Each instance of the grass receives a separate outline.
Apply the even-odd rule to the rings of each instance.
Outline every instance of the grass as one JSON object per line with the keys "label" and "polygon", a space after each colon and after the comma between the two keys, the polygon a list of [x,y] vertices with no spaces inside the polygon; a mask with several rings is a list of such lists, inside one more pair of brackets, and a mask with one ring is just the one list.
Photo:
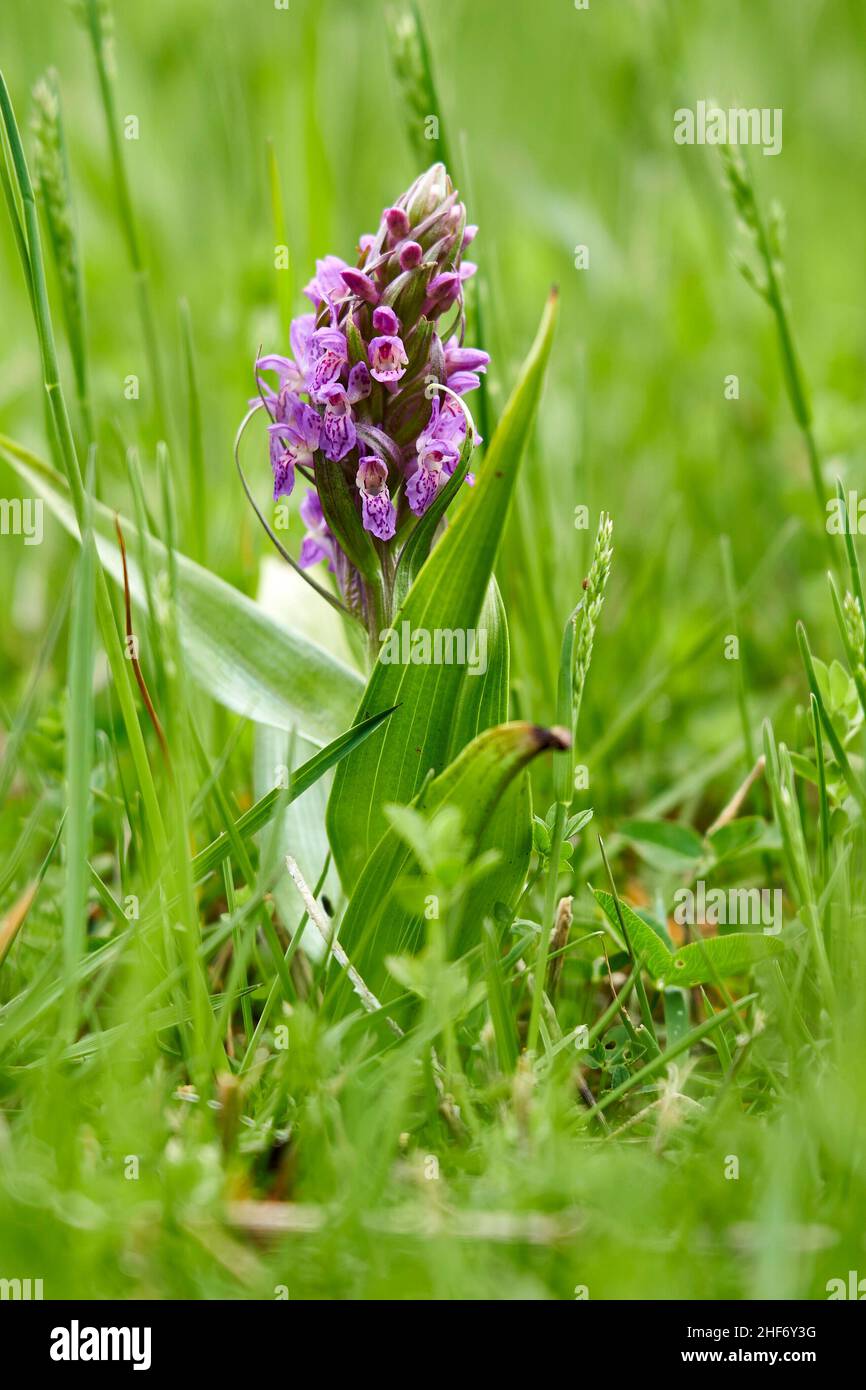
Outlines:
{"label": "grass", "polygon": [[[0,1278],[43,1278],[47,1298],[811,1298],[862,1265],[866,1200],[863,978],[866,659],[859,537],[848,500],[862,473],[862,256],[862,19],[853,0],[793,15],[783,1],[729,5],[515,6],[505,26],[494,0],[387,8],[297,0],[288,11],[206,4],[120,9],[110,30],[104,0],[67,8],[8,0],[4,29],[0,491],[6,499],[54,494],[39,547],[3,530],[0,571],[8,612],[0,639]],[[572,751],[532,759],[533,852],[519,883],[487,855],[464,786],[484,787],[512,753],[427,785],[413,810],[387,808],[383,937],[399,948],[380,961],[355,903],[347,956],[329,937],[347,906],[325,830],[329,785],[354,787],[340,835],[369,804],[349,769],[388,732],[391,703],[351,729],[365,679],[363,652],[331,608],[279,561],[246,502],[232,454],[260,343],[278,350],[317,254],[345,253],[420,169],[431,114],[479,233],[480,288],[469,314],[494,359],[476,417],[488,444],[505,416],[528,447],[518,475],[514,439],[500,453],[517,484],[501,540],[465,527],[494,562],[511,652],[483,714],[572,730]],[[672,111],[706,96],[785,110],[784,152],[772,160],[673,144]],[[784,910],[778,949],[740,942],[730,924],[676,924],[673,894],[701,882],[724,891],[780,890]],[[526,394],[506,410],[551,283],[559,284],[559,323],[535,425]],[[256,438],[237,453],[251,491],[293,557],[302,531],[294,507],[284,530],[265,504],[267,464]],[[431,711],[442,739],[476,717],[457,702]],[[514,836],[530,833],[514,784],[506,795]],[[851,524],[842,536],[825,525],[834,498]],[[376,978],[339,986],[362,957]],[[129,565],[125,593],[114,516],[118,512]],[[424,927],[410,952],[402,912]],[[423,681],[410,694],[427,720]]]}

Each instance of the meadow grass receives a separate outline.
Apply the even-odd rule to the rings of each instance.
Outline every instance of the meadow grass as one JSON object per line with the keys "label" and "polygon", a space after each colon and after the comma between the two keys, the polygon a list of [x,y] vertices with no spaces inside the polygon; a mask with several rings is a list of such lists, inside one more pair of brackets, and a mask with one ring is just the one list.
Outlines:
{"label": "meadow grass", "polygon": [[[864,1165],[864,609],[852,492],[862,465],[862,260],[853,253],[862,207],[862,27],[854,0],[791,15],[786,4],[569,6],[433,5],[293,1],[289,9],[196,1],[110,11],[106,0],[50,7],[9,0],[4,13],[1,460],[4,498],[46,498],[42,544],[3,532],[0,565],[8,618],[0,633],[0,1278],[43,1278],[46,1298],[826,1298],[828,1282],[863,1267]],[[358,636],[274,554],[245,498],[232,455],[261,343],[282,344],[315,256],[350,247],[417,172],[445,156],[480,228],[470,331],[493,356],[476,421],[516,480],[485,615],[511,660],[487,722],[563,727],[572,745],[532,761],[532,859],[515,887],[472,821],[504,763],[537,753],[494,740],[453,786],[432,778],[412,807],[386,806],[375,863],[387,865],[384,930],[436,903],[414,953],[397,931],[385,956],[365,926],[371,874],[342,889],[329,789],[389,731],[390,702],[353,727],[367,674]],[[774,160],[673,144],[673,109],[708,95],[786,109],[785,147]],[[675,893],[698,888],[781,893],[782,932],[674,920]],[[267,516],[265,444],[245,436],[236,456]],[[552,282],[560,285],[557,337],[549,305],[528,369],[521,369]],[[432,710],[440,728],[463,727],[470,715],[458,706]],[[832,498],[851,525],[837,536],[825,525]],[[279,539],[297,554],[297,515]],[[345,914],[349,955],[331,934]]]}

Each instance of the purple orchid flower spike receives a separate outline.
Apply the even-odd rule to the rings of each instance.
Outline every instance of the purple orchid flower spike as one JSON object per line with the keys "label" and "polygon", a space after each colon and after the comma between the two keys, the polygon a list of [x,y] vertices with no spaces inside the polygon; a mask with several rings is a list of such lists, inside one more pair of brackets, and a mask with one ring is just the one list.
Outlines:
{"label": "purple orchid flower spike", "polygon": [[[488,354],[463,342],[465,287],[476,267],[462,256],[477,235],[443,165],[436,163],[382,213],[377,232],[360,237],[352,264],[332,254],[316,261],[316,272],[304,291],[313,308],[291,323],[289,356],[268,354],[255,363],[260,396],[253,404],[266,408],[275,498],[291,496],[298,469],[310,485],[299,508],[306,528],[298,564],[304,569],[324,562],[333,575],[342,603],[375,634],[391,619],[381,608],[404,541],[458,465],[470,425],[472,444],[480,442],[462,398],[478,389],[489,364]],[[351,564],[345,505],[355,507],[362,529],[374,539],[385,582],[375,586]]]}

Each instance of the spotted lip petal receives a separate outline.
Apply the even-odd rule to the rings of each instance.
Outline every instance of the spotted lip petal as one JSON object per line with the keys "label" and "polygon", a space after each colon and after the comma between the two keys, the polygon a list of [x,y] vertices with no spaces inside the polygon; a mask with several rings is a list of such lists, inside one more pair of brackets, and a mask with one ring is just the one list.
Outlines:
{"label": "spotted lip petal", "polygon": [[419,463],[414,472],[408,479],[406,487],[406,494],[411,510],[419,517],[423,515],[427,508],[434,499],[438,490],[441,477],[441,471]]}
{"label": "spotted lip petal", "polygon": [[352,408],[347,392],[339,383],[333,382],[323,390],[321,399],[325,402],[325,412],[322,424],[322,448],[327,458],[334,462],[339,462],[354,448],[357,436],[353,417]]}
{"label": "spotted lip petal", "polygon": [[362,501],[362,520],[365,529],[385,542],[393,538],[396,528],[396,510],[391,500],[387,484],[388,470],[383,460],[373,454],[360,458],[356,482]]}

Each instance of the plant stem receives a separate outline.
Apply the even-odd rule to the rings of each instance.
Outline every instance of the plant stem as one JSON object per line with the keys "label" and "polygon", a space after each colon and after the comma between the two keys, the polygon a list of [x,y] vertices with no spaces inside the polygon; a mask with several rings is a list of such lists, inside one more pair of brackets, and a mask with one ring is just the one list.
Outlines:
{"label": "plant stem", "polygon": [[532,1006],[528,1031],[526,1049],[529,1054],[534,1054],[537,1045],[547,968],[550,940],[556,908],[560,857],[566,823],[567,807],[561,802],[557,802],[551,838],[540,941],[535,963],[535,973]]}

